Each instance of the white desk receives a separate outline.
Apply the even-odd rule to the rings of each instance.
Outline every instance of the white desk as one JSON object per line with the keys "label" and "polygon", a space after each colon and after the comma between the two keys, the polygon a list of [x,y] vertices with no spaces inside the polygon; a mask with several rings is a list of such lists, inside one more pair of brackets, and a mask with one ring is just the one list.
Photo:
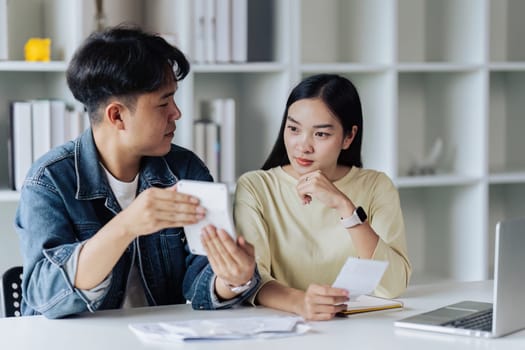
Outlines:
{"label": "white desk", "polygon": [[[175,344],[169,348],[229,350],[241,349],[245,350],[268,349],[318,350],[325,349],[421,349],[425,350],[440,349],[502,349],[509,350],[525,349],[525,330],[499,339],[477,339],[466,337],[399,329],[392,326],[395,320],[447,304],[467,299],[483,301],[491,301],[492,289],[492,281],[481,282],[448,283],[412,286],[401,299],[405,302],[405,310],[392,310],[356,315],[325,322],[311,322],[313,332],[300,336],[266,340],[244,340],[195,342]],[[177,320],[210,318],[241,317],[277,314],[273,310],[262,308],[242,308],[234,310],[214,311],[194,311],[187,305],[104,311],[61,320],[48,320],[41,316],[17,318],[0,318],[0,350],[15,349],[50,349],[55,350],[68,349],[113,349],[152,349],[154,346],[143,344],[128,328],[128,324],[136,322],[152,322],[162,320]]]}

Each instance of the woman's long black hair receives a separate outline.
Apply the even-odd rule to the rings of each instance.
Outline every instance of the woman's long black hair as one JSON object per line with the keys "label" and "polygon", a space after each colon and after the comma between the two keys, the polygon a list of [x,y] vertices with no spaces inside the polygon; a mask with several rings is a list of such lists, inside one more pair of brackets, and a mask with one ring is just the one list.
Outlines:
{"label": "woman's long black hair", "polygon": [[346,78],[339,75],[331,74],[320,74],[304,78],[292,91],[287,101],[278,137],[270,154],[262,167],[263,171],[274,167],[290,164],[284,142],[284,132],[288,114],[289,107],[295,102],[302,99],[317,98],[321,99],[330,110],[335,117],[339,120],[342,126],[344,135],[350,133],[354,124],[358,129],[353,141],[348,149],[342,150],[338,158],[338,164],[349,166],[362,167],[361,152],[362,143],[363,123],[361,103],[357,90],[351,81]]}

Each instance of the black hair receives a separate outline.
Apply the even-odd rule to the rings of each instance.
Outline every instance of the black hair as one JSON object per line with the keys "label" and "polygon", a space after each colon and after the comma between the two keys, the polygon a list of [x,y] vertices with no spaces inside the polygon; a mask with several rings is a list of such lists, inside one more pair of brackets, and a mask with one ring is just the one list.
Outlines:
{"label": "black hair", "polygon": [[151,92],[158,89],[167,83],[171,71],[176,81],[182,80],[189,72],[190,64],[182,52],[177,48],[171,45],[158,35],[146,32],[135,26],[121,25],[98,32],[93,32],[76,51],[68,67],[66,74],[68,86],[76,99],[83,103],[89,114],[92,123],[97,123],[100,119],[96,112],[101,103],[114,96],[122,98],[133,106],[138,94]]}
{"label": "black hair", "polygon": [[348,135],[352,130],[352,126],[357,126],[357,133],[349,148],[341,151],[337,162],[341,165],[362,167],[361,152],[363,128],[363,123],[361,103],[357,90],[350,80],[339,75],[331,74],[318,74],[306,78],[299,83],[291,92],[287,101],[278,137],[270,154],[262,166],[263,171],[275,167],[291,164],[287,154],[284,141],[284,134],[288,113],[289,107],[295,102],[302,99],[317,98],[321,99],[327,107],[340,122],[342,126],[344,135]]}

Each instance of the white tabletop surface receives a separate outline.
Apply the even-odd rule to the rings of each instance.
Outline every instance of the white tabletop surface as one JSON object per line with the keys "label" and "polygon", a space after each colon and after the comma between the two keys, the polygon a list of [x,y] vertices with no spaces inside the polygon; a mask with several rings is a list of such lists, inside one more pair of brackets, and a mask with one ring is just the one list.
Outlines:
{"label": "white tabletop surface", "polygon": [[153,349],[151,348],[232,350],[239,349],[269,349],[273,350],[286,349],[302,350],[341,349],[421,349],[425,350],[438,349],[503,349],[507,350],[525,349],[525,330],[499,339],[483,339],[400,329],[393,326],[395,320],[455,302],[463,300],[492,301],[492,281],[477,282],[445,283],[411,286],[400,299],[406,304],[404,310],[391,310],[355,315],[323,322],[311,322],[312,331],[304,335],[285,338],[261,340],[244,340],[202,341],[178,343],[168,347],[159,347],[142,343],[128,328],[129,323],[215,318],[259,316],[279,314],[271,309],[244,307],[233,310],[213,311],[193,311],[189,305],[184,305],[103,311],[60,320],[48,320],[41,316],[0,319],[0,349],[50,349],[54,350],[103,349]]}

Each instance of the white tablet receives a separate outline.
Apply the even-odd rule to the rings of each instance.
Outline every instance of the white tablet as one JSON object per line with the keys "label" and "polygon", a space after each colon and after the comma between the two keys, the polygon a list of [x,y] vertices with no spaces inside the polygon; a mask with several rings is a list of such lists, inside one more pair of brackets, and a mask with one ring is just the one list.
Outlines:
{"label": "white tablet", "polygon": [[193,254],[206,255],[205,251],[200,238],[202,232],[202,228],[210,224],[214,225],[218,229],[224,229],[232,238],[236,238],[231,212],[228,188],[226,184],[202,181],[188,180],[180,180],[177,184],[177,189],[179,192],[189,194],[200,199],[200,205],[206,209],[206,215],[204,219],[195,224],[186,226],[184,228],[190,250]]}

